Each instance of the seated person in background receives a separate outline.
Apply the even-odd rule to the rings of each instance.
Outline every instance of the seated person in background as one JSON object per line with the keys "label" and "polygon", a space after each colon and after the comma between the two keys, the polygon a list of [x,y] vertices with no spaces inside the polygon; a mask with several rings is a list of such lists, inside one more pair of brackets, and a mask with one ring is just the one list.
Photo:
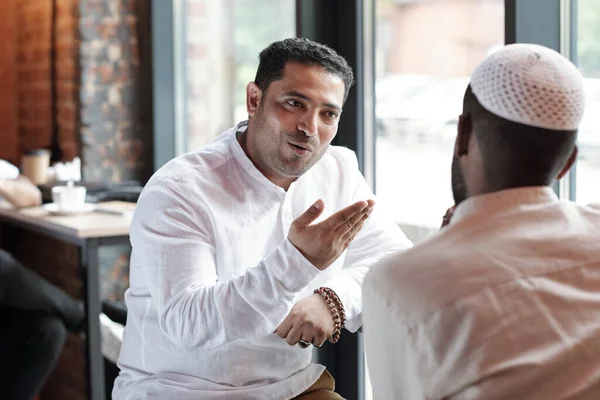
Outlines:
{"label": "seated person in background", "polygon": [[[83,326],[85,319],[83,303],[72,298],[62,291],[16,261],[9,253],[0,249],[0,372],[0,398],[8,400],[31,400],[39,391],[52,370],[66,340],[67,331],[78,332]],[[27,178],[20,176],[17,168],[0,159],[0,197],[5,199],[17,208],[37,205],[41,204],[41,193]]]}
{"label": "seated person in background", "polygon": [[40,205],[42,201],[41,191],[34,185],[25,177],[19,174],[18,168],[4,160],[0,160],[0,199],[3,198],[16,208],[22,208]]}
{"label": "seated person in background", "polygon": [[456,207],[449,223],[437,235],[405,252],[388,258],[372,268],[365,280],[364,299],[365,343],[375,400],[457,399],[600,399],[600,212],[589,207],[558,199],[552,188],[553,183],[565,175],[575,160],[577,131],[584,111],[583,79],[575,66],[560,54],[545,47],[528,44],[507,45],[489,56],[474,72],[464,98],[463,113],[460,117],[452,167],[452,186]]}
{"label": "seated person in background", "polygon": [[335,343],[343,325],[352,332],[361,327],[362,281],[369,267],[383,256],[411,245],[400,229],[375,207],[372,193],[359,171],[355,155],[347,149],[329,145],[336,134],[343,105],[354,79],[348,63],[330,48],[304,39],[293,38],[274,43],[261,52],[255,81],[247,84],[246,103],[249,119],[228,130],[205,147],[172,160],[152,177],[138,200],[131,227],[130,289],[126,293],[128,316],[119,362],[121,373],[115,383],[114,398],[277,400],[299,398],[339,399],[330,376],[321,365],[311,364],[311,343],[320,347],[328,338]]}

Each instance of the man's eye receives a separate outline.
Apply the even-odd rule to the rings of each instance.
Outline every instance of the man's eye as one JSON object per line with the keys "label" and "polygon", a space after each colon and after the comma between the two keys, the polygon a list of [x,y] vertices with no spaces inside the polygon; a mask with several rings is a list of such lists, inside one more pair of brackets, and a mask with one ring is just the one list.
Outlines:
{"label": "man's eye", "polygon": [[338,114],[337,113],[332,111],[328,111],[327,113],[326,111],[326,115],[331,119],[333,119],[337,118]]}
{"label": "man's eye", "polygon": [[289,100],[288,99],[287,104],[293,107],[302,107],[302,103],[296,100]]}

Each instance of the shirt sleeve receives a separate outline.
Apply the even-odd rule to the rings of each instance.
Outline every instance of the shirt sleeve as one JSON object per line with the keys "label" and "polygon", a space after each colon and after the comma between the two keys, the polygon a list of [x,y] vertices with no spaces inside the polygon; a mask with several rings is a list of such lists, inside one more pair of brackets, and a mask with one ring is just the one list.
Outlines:
{"label": "shirt sleeve", "polygon": [[419,343],[415,343],[413,336],[413,330],[402,321],[389,307],[390,301],[381,295],[381,284],[375,285],[372,272],[366,279],[364,289],[364,342],[366,353],[366,357],[373,393],[373,398],[385,400],[439,399],[443,397],[427,397],[419,371],[420,363]]}
{"label": "shirt sleeve", "polygon": [[8,162],[4,160],[0,160],[0,180],[13,180],[18,178],[19,174],[19,169],[15,166]]}
{"label": "shirt sleeve", "polygon": [[[346,315],[346,329],[352,332],[357,331],[362,324],[362,286],[364,278],[371,266],[381,259],[398,251],[412,247],[412,243],[399,228],[376,203],[372,213],[363,227],[346,251],[346,255],[343,269],[324,285],[334,290],[340,299],[344,307]],[[354,155],[353,172],[356,177],[357,187],[353,201],[374,199],[375,197],[359,170]]]}
{"label": "shirt sleeve", "polygon": [[174,342],[182,347],[212,349],[237,339],[262,336],[273,333],[277,326],[285,317],[293,305],[294,296],[320,273],[287,239],[257,265],[246,270],[245,274],[226,281],[217,282],[215,248],[209,223],[197,215],[198,204],[194,208],[169,180],[151,182],[140,197],[133,217],[130,234],[133,251],[142,262],[150,294],[158,313],[160,329]]}

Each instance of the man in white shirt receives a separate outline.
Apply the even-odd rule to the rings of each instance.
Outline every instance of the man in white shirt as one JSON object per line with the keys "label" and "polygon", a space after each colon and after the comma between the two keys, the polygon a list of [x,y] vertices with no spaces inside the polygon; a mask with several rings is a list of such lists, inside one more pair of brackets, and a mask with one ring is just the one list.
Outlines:
{"label": "man in white shirt", "polygon": [[584,107],[583,80],[577,68],[560,54],[542,46],[519,44],[507,46],[489,56],[474,72],[464,98],[463,113],[460,117],[452,167],[452,184],[456,207],[448,225],[435,236],[402,254],[395,255],[374,266],[366,278],[364,292],[365,343],[375,398],[379,400],[391,399],[599,399],[600,393],[600,212],[589,207],[559,200],[551,188],[552,184],[566,174],[576,158],[576,138]]}
{"label": "man in white shirt", "polygon": [[121,370],[112,395],[119,399],[292,399],[337,399],[331,378],[320,365],[311,364],[311,343],[318,347],[328,339],[335,343],[342,326],[353,332],[361,326],[362,282],[369,267],[383,256],[411,245],[399,228],[374,207],[373,195],[360,173],[355,155],[350,150],[329,145],[336,134],[343,103],[353,82],[353,73],[345,60],[329,48],[302,38],[273,43],[262,52],[255,80],[247,85],[247,110],[250,119],[223,133],[206,147],[172,160],[153,176],[139,198],[130,231],[132,247],[130,287],[126,294],[128,317],[119,362]]}

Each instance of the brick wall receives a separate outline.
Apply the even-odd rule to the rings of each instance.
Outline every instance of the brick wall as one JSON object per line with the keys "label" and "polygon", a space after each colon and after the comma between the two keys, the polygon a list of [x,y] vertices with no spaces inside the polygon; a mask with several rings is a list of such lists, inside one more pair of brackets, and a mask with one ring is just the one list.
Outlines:
{"label": "brick wall", "polygon": [[50,61],[51,41],[51,24],[52,2],[45,0],[17,0],[16,6],[17,42],[16,50],[17,70],[17,105],[19,150],[23,151],[38,148],[49,148],[51,144],[52,126],[51,65]]}
{"label": "brick wall", "polygon": [[79,96],[80,88],[79,65],[79,0],[56,0],[55,43],[55,57],[56,77],[55,81],[56,89],[56,116],[58,140],[63,159],[69,161],[79,154]]}
{"label": "brick wall", "polygon": [[0,92],[0,125],[1,129],[0,138],[0,158],[16,163],[18,151],[18,130],[16,100],[17,79],[16,46],[17,35],[16,28],[16,11],[15,4],[17,0],[2,0],[0,7],[0,82],[2,89]]}
{"label": "brick wall", "polygon": [[[56,109],[57,126],[63,159],[70,160],[77,155],[77,132],[78,64],[77,60],[78,46],[78,0],[56,0],[55,40],[52,35],[53,23],[53,0],[3,0],[1,5],[0,32],[2,51],[0,58],[0,76],[3,91],[0,95],[0,125],[4,131],[0,138],[0,157],[19,165],[22,152],[30,149],[41,148],[50,148],[52,144],[53,114]],[[56,69],[56,95],[53,94],[53,78],[52,68],[53,62]],[[55,110],[53,106],[53,96],[56,96]],[[55,48],[53,60],[53,43]]]}
{"label": "brick wall", "polygon": [[1,0],[0,5],[0,76],[3,90],[0,96],[0,125],[4,129],[0,138],[0,156],[18,165],[21,152],[31,149],[52,147],[53,126],[55,122],[61,159],[69,162],[76,156],[82,157],[84,179],[117,181],[132,180],[147,181],[153,170],[150,29],[150,0]]}
{"label": "brick wall", "polygon": [[152,138],[150,128],[151,114],[145,113],[141,109],[147,109],[150,97],[142,97],[142,86],[149,86],[149,82],[141,80],[150,74],[144,75],[142,69],[150,69],[149,64],[140,66],[140,17],[149,18],[150,2],[146,0],[80,0],[81,57],[81,128],[83,174],[86,180],[106,180],[118,182],[131,179],[144,181],[148,178],[152,168]]}

